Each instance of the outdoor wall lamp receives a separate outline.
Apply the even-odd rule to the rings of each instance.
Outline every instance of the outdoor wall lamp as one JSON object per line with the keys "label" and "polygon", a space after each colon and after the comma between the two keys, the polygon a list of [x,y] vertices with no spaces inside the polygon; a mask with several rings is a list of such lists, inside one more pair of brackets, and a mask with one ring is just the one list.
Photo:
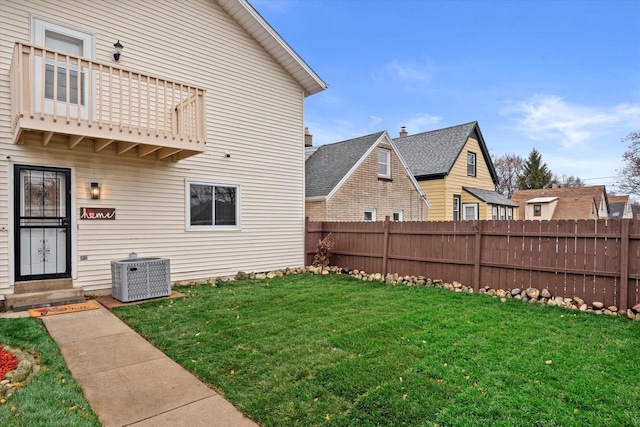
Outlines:
{"label": "outdoor wall lamp", "polygon": [[114,47],[113,57],[116,62],[119,61],[122,52],[123,46],[123,45],[118,41],[113,45]]}
{"label": "outdoor wall lamp", "polygon": [[90,190],[91,198],[95,200],[100,199],[101,193],[101,191],[100,186],[98,182],[91,182],[90,186]]}

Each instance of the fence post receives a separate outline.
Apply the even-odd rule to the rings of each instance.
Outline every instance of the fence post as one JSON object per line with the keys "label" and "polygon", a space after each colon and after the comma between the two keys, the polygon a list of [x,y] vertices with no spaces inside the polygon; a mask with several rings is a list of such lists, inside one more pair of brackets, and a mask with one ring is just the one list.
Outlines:
{"label": "fence post", "polygon": [[385,216],[384,227],[383,253],[382,266],[382,274],[384,278],[387,274],[388,264],[388,250],[389,234],[390,220],[390,216]]}
{"label": "fence post", "polygon": [[618,295],[618,305],[619,311],[626,313],[628,301],[627,302],[628,294],[628,283],[629,261],[629,248],[630,226],[630,219],[622,219],[620,257],[620,283]]}
{"label": "fence post", "polygon": [[309,227],[309,217],[305,216],[304,237],[304,247],[303,252],[304,250],[303,265],[305,266],[310,264],[307,263],[308,259],[308,255]]}
{"label": "fence post", "polygon": [[473,286],[475,292],[479,291],[480,279],[480,269],[481,255],[480,255],[482,244],[482,221],[478,220],[476,223],[475,252],[474,250],[474,263]]}

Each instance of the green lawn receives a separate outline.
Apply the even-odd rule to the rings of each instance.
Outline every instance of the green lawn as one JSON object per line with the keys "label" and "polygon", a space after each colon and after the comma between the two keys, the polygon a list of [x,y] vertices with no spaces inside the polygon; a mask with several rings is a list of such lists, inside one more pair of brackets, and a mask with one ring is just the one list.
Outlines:
{"label": "green lawn", "polygon": [[457,293],[429,287],[386,286],[338,275],[314,276],[305,274],[268,280],[240,281],[232,285],[184,287],[176,289],[187,294],[187,298],[158,301],[115,309],[115,313],[177,362],[215,388],[242,411],[262,425],[397,426],[515,426],[640,426],[640,322],[508,300],[504,303],[488,296]]}
{"label": "green lawn", "polygon": [[0,405],[0,426],[54,427],[59,426],[97,426],[101,425],[84,397],[82,390],[73,378],[67,368],[57,345],[47,332],[41,320],[31,318],[11,319],[0,318],[0,344],[5,344],[25,350],[33,350],[39,357],[42,370],[20,387],[22,388],[6,399],[5,403]]}

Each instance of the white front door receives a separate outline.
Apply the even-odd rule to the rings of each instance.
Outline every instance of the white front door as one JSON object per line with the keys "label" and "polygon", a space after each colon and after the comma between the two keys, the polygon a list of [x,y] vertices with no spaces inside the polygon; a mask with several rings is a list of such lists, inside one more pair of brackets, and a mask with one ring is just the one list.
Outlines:
{"label": "white front door", "polygon": [[39,18],[34,17],[32,21],[33,30],[32,35],[32,42],[47,49],[63,53],[71,56],[57,55],[58,61],[51,58],[46,59],[43,76],[42,57],[35,57],[34,101],[35,111],[40,112],[44,106],[44,113],[86,119],[88,115],[88,69],[77,62],[79,58],[91,59],[93,51],[93,35]]}
{"label": "white front door", "polygon": [[70,245],[71,241],[70,213],[70,170],[66,169],[16,165],[14,171],[16,201],[15,202],[16,240],[16,281],[71,277]]}

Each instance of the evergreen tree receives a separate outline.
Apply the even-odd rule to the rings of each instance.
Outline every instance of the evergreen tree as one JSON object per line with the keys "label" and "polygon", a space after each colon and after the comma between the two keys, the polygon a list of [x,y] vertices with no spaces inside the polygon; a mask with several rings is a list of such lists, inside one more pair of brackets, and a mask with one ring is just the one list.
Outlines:
{"label": "evergreen tree", "polygon": [[542,189],[551,187],[553,180],[553,175],[545,163],[543,163],[540,153],[534,148],[530,153],[528,158],[525,162],[521,174],[518,179],[518,186],[520,190],[531,189]]}

